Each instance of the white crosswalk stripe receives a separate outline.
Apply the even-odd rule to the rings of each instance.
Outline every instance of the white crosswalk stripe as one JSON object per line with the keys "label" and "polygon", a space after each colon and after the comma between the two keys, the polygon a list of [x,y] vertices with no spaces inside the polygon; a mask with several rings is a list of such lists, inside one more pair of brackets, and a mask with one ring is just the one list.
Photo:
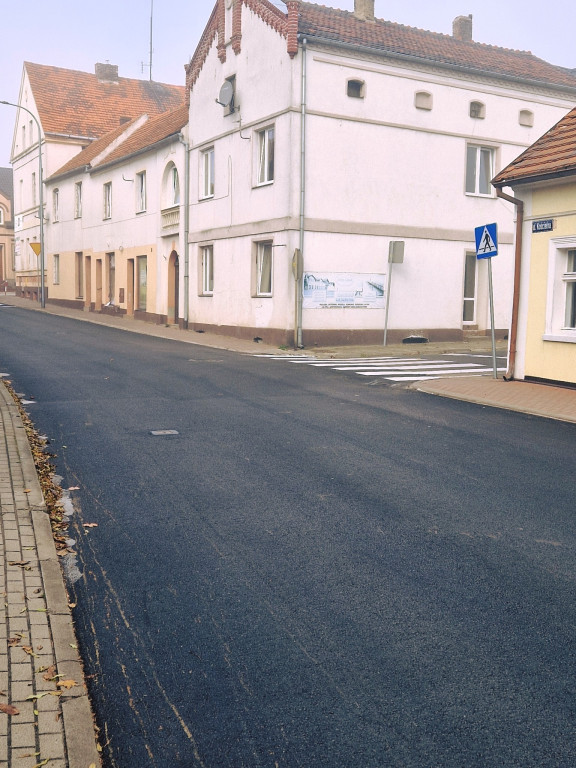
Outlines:
{"label": "white crosswalk stripe", "polygon": [[[269,355],[263,354],[255,356],[270,359],[287,361],[294,364],[303,364],[319,368],[330,368],[336,371],[354,373],[358,375],[379,378],[394,382],[410,382],[447,377],[488,375],[493,373],[492,365],[487,365],[492,358],[488,355],[466,355],[479,362],[456,362],[450,359],[431,359],[396,357],[356,358],[321,360],[313,356],[299,355]],[[497,364],[506,363],[506,357],[497,357]],[[506,367],[498,367],[497,372],[502,373],[506,371]],[[447,355],[448,358],[459,357],[464,355]]]}

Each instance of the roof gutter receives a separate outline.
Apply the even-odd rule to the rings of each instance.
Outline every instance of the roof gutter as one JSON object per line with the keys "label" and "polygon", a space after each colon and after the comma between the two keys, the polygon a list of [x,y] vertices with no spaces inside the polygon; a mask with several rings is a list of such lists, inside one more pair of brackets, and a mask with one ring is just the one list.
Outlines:
{"label": "roof gutter", "polygon": [[538,85],[572,95],[576,94],[576,86],[570,86],[552,83],[547,81],[523,78],[494,71],[474,68],[410,54],[405,54],[380,48],[376,48],[348,43],[328,38],[302,33],[299,37],[301,38],[305,36],[308,42],[316,43],[364,54],[368,52],[405,62],[416,63],[420,65],[424,62],[439,68],[468,74],[473,73],[486,77],[495,78],[509,82],[533,86]]}
{"label": "roof gutter", "polygon": [[513,292],[512,312],[509,343],[508,369],[503,378],[507,381],[512,381],[514,377],[517,347],[518,322],[521,268],[521,261],[523,238],[524,208],[524,203],[517,198],[504,193],[500,187],[496,187],[496,196],[511,203],[517,207],[515,241],[515,258]]}

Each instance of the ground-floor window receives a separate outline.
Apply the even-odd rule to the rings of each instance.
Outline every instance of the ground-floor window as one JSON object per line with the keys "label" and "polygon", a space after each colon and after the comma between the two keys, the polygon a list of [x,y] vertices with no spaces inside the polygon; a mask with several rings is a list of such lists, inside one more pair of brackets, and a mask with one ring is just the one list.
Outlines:
{"label": "ground-floor window", "polygon": [[139,256],[137,260],[137,310],[146,311],[147,301],[147,256]]}
{"label": "ground-floor window", "polygon": [[549,253],[546,313],[546,326],[544,340],[576,342],[576,235],[575,237],[557,238],[550,241]]}
{"label": "ground-floor window", "polygon": [[272,296],[273,276],[273,261],[272,257],[273,249],[272,241],[260,241],[255,244],[254,271],[254,296]]}
{"label": "ground-floor window", "polygon": [[563,276],[563,280],[565,287],[565,327],[569,329],[576,329],[576,249],[570,249],[567,254],[567,258],[566,271]]}
{"label": "ground-floor window", "polygon": [[201,248],[201,295],[213,295],[214,287],[214,262],[213,245],[208,245]]}
{"label": "ground-floor window", "polygon": [[59,254],[53,254],[53,284],[57,286],[60,282],[60,258]]}
{"label": "ground-floor window", "polygon": [[464,286],[463,307],[463,322],[466,324],[473,324],[476,320],[476,302],[477,270],[477,258],[475,252],[467,252],[465,256]]}

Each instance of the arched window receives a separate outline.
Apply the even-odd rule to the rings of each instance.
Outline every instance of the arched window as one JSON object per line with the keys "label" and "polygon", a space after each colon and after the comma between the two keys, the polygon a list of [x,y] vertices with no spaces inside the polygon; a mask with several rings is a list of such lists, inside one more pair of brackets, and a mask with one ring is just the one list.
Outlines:
{"label": "arched window", "polygon": [[5,221],[5,213],[3,207],[0,206],[0,226],[4,225]]}
{"label": "arched window", "polygon": [[163,199],[165,208],[172,207],[180,204],[180,187],[178,171],[174,163],[170,162],[165,168],[163,180]]}
{"label": "arched window", "polygon": [[428,110],[432,110],[433,104],[433,99],[432,94],[424,91],[420,91],[415,93],[414,105],[417,109]]}
{"label": "arched window", "polygon": [[478,101],[470,101],[469,113],[470,117],[476,119],[485,119],[485,105]]}

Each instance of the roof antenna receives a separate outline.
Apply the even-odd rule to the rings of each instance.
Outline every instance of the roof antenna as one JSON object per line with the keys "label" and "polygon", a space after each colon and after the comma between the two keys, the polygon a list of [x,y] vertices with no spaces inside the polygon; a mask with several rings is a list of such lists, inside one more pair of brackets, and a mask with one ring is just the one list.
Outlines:
{"label": "roof antenna", "polygon": [[150,38],[149,61],[149,80],[152,81],[152,71],[153,49],[153,0],[151,0],[150,25]]}

